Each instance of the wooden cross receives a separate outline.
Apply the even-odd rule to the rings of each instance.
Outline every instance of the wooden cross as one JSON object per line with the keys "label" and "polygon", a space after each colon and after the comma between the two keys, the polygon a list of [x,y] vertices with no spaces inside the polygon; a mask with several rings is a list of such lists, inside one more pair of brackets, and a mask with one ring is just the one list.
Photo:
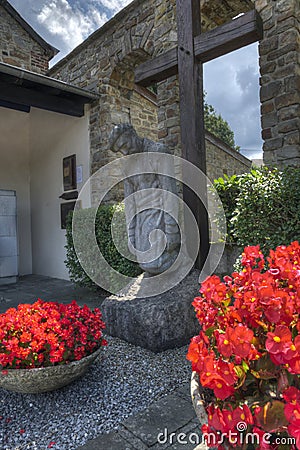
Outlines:
{"label": "wooden cross", "polygon": [[[178,73],[179,77],[180,115],[182,157],[194,164],[206,174],[206,168],[205,135],[203,101],[203,63],[238,49],[262,39],[263,33],[262,22],[258,13],[254,10],[226,24],[205,33],[201,34],[201,21],[200,0],[177,0],[177,23],[178,43],[177,47],[137,67],[135,71],[135,82],[145,87],[152,85]],[[183,191],[184,202],[190,207],[197,221],[200,230],[201,244],[200,253],[195,264],[196,268],[202,268],[206,259],[209,249],[209,230],[208,217],[204,207],[194,193],[184,186]]]}

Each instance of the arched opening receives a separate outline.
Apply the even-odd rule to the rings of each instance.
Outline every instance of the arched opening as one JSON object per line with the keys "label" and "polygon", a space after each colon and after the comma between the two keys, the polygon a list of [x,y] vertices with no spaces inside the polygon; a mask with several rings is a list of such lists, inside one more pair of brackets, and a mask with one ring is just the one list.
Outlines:
{"label": "arched opening", "polygon": [[155,94],[145,88],[138,86],[134,83],[134,67],[142,62],[140,55],[137,59],[136,55],[128,55],[113,70],[110,80],[111,116],[111,122],[113,126],[119,123],[131,123],[134,127],[139,135],[150,139],[157,140],[158,126],[158,108]]}

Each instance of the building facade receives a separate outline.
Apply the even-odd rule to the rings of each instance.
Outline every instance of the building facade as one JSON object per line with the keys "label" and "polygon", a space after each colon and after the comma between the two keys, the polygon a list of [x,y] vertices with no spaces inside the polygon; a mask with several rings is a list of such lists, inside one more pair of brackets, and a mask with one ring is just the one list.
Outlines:
{"label": "building facade", "polygon": [[[91,137],[91,157],[93,170],[109,161],[112,157],[107,146],[107,138],[111,124],[116,122],[115,112],[110,97],[124,98],[128,94],[115,81],[119,79],[124,81],[133,93],[134,76],[133,71],[136,66],[176,46],[177,42],[176,21],[176,0],[135,0],[56,65],[50,72],[51,76],[91,89],[96,89],[101,95],[101,104],[95,105],[91,115],[93,123]],[[275,165],[281,167],[300,164],[300,117],[299,113],[300,87],[300,2],[295,0],[234,0],[223,2],[219,0],[201,0],[202,12],[202,33],[230,20],[239,14],[255,8],[262,17],[264,36],[259,44],[260,64],[260,85],[262,136],[264,140],[264,160],[267,165]],[[158,139],[174,149],[175,153],[180,154],[179,99],[177,76],[158,84]],[[118,110],[117,120],[130,121],[131,109],[127,106]]]}

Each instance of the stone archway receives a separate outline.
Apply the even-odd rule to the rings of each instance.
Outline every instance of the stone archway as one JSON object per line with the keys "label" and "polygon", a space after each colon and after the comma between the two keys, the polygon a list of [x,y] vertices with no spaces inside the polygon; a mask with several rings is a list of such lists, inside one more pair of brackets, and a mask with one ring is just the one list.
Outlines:
{"label": "stone archway", "polygon": [[147,52],[141,49],[137,49],[127,54],[113,66],[106,84],[102,84],[101,88],[100,121],[102,146],[101,151],[102,159],[98,162],[96,161],[98,168],[116,158],[112,153],[108,147],[108,135],[113,126],[119,123],[131,123],[136,129],[141,136],[157,140],[158,126],[157,109],[156,98],[147,89],[137,87],[134,82],[134,68],[151,57]]}
{"label": "stone archway", "polygon": [[157,141],[158,129],[158,113],[156,95],[147,89],[137,86],[134,82],[134,67],[139,64],[140,57],[136,59],[135,55],[127,55],[127,57],[114,68],[110,79],[112,107],[111,114],[112,124],[123,123],[131,123],[140,135]]}
{"label": "stone archway", "polygon": [[[125,54],[123,58],[119,58],[115,65],[111,69],[110,75],[106,84],[103,83],[101,87],[101,100],[99,106],[99,119],[101,139],[101,150],[93,155],[92,171],[94,172],[98,169],[116,158],[116,154],[110,150],[108,140],[109,134],[114,125],[121,123],[131,123],[141,137],[145,137],[157,141],[158,137],[158,106],[156,100],[156,95],[146,88],[142,88],[136,85],[134,81],[134,70],[136,66],[152,57],[142,49],[137,49]],[[108,203],[113,199],[123,199],[123,184],[119,183],[103,200]],[[93,204],[97,201],[95,197]]]}

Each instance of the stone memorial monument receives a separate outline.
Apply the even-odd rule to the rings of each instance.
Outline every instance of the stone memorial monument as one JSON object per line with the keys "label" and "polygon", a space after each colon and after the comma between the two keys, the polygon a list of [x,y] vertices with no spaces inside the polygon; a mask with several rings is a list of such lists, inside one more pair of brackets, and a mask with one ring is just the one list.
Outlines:
{"label": "stone memorial monument", "polygon": [[158,153],[169,153],[166,146],[138,136],[133,127],[128,124],[121,124],[114,127],[110,135],[110,147],[112,151],[120,153],[124,156],[146,154],[146,164],[143,168],[143,160],[134,157],[130,161],[130,172],[128,176],[124,167],[124,197],[129,249],[144,272],[134,283],[129,285],[118,294],[106,298],[101,307],[107,327],[105,332],[134,344],[156,352],[184,345],[199,329],[191,303],[199,291],[199,270],[194,270],[180,282],[166,292],[156,295],[147,292],[144,298],[136,295],[140,287],[150,277],[157,278],[157,283],[163,283],[163,276],[173,270],[178,271],[178,280],[181,267],[178,263],[178,256],[184,240],[179,222],[179,200],[176,182],[170,175],[174,169],[161,167],[162,163]]}
{"label": "stone memorial monument", "polygon": [[[143,167],[138,167],[140,174],[133,177],[125,178],[124,183],[125,209],[128,231],[129,249],[137,257],[137,261],[144,272],[154,275],[161,273],[170,268],[178,256],[181,240],[180,231],[177,223],[178,217],[178,204],[173,196],[169,199],[168,192],[178,195],[175,179],[157,174],[160,162],[152,156],[151,165],[153,169],[152,173],[143,173]],[[110,147],[113,151],[120,152],[125,156],[140,153],[154,153],[159,152],[168,153],[168,147],[145,138],[140,138],[132,126],[127,123],[115,126],[110,136]],[[153,248],[151,253],[147,252],[150,247],[151,243]],[[172,211],[174,217],[167,213],[167,210]],[[140,195],[131,195],[139,191]]]}

